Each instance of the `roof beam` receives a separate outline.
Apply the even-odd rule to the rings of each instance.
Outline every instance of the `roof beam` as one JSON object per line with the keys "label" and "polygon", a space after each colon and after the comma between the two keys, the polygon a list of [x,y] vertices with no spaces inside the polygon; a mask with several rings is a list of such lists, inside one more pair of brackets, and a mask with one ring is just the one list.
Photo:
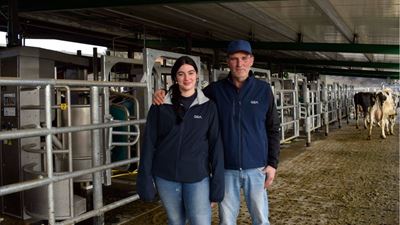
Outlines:
{"label": "roof beam", "polygon": [[[289,41],[296,41],[297,36],[297,32],[284,24],[278,20],[266,13],[261,9],[257,7],[254,3],[250,2],[245,2],[237,4],[219,4],[224,8],[233,12],[238,15],[239,15],[264,28],[270,30],[279,34]],[[248,8],[249,6],[253,7],[254,13],[250,14],[243,11],[244,8]],[[236,26],[233,23],[232,26]]]}
{"label": "roof beam", "polygon": [[346,39],[351,43],[353,39],[353,33],[350,28],[349,28],[345,22],[337,12],[334,7],[329,0],[312,0],[312,1],[317,8],[326,15],[329,19]]}
{"label": "roof beam", "polygon": [[328,68],[312,67],[306,67],[300,66],[288,70],[297,70],[294,72],[317,72],[321,74],[328,75],[346,76],[361,77],[377,78],[388,79],[386,78],[395,79],[399,79],[400,72],[377,71],[367,70],[357,70],[335,69]]}
{"label": "roof beam", "polygon": [[[335,8],[329,0],[312,0],[313,4],[330,19],[335,26],[342,34],[348,41],[350,43],[354,43],[353,39],[355,34],[354,33],[349,27],[339,14],[337,12]],[[371,63],[373,60],[373,56],[372,56],[368,54],[364,54],[364,55]]]}
{"label": "roof beam", "polygon": [[268,58],[261,56],[256,55],[255,57],[255,61],[258,62],[270,62],[275,64],[292,65],[319,65],[334,66],[353,67],[368,68],[372,68],[379,69],[377,68],[386,69],[400,69],[400,64],[398,63],[392,63],[374,62],[370,62],[350,61],[346,61],[324,60],[316,60],[294,59],[274,59]]}
{"label": "roof beam", "polygon": [[100,26],[98,24],[87,21],[80,21],[76,19],[61,18],[53,15],[43,15],[37,14],[21,13],[19,17],[26,19],[35,20],[56,25],[60,25],[73,28],[85,30],[107,34],[112,34],[119,37],[133,37],[136,35],[135,33],[125,29],[126,30],[116,27],[111,27],[106,25]]}
{"label": "roof beam", "polygon": [[282,69],[284,70],[284,71],[296,73],[318,73],[324,75],[333,75],[337,76],[354,77],[376,78],[385,79],[399,79],[399,73],[395,74],[392,72],[372,71],[368,71],[364,72],[363,70],[356,70],[334,69],[324,68],[314,67],[290,67]]}
{"label": "roof beam", "polygon": [[277,50],[309,51],[331,52],[364,53],[389,54],[394,54],[399,55],[400,45],[390,45],[368,44],[357,44],[349,43],[351,44],[335,43],[298,43],[276,42],[257,42],[252,44],[254,49]]}
{"label": "roof beam", "polygon": [[[400,55],[400,45],[391,45],[369,44],[359,44],[327,43],[303,43],[281,42],[251,42],[253,49],[268,50],[275,50],[298,51],[310,51],[327,52],[360,53],[390,54]],[[184,47],[186,43],[182,40],[146,40],[146,46],[151,47]],[[229,42],[227,41],[197,41],[193,40],[192,47],[205,48],[220,48],[225,49]]]}
{"label": "roof beam", "polygon": [[[67,10],[77,9],[92,8],[99,8],[118,7],[127,6],[146,5],[161,4],[159,5],[172,4],[184,4],[207,3],[214,3],[237,2],[244,2],[247,0],[213,0],[215,1],[207,0],[133,0],[98,0],[94,1],[82,0],[38,0],[34,1],[30,0],[19,0],[18,4],[18,8],[20,12],[44,11]],[[261,0],[251,0],[254,1],[263,1]]]}

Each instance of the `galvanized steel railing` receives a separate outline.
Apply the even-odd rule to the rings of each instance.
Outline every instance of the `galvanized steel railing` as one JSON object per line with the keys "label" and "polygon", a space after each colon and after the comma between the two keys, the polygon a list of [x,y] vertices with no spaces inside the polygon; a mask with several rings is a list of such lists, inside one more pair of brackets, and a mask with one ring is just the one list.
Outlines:
{"label": "galvanized steel railing", "polygon": [[[141,124],[145,123],[146,119],[139,119],[122,122],[111,122],[101,123],[100,115],[98,111],[99,107],[99,87],[103,87],[103,92],[107,95],[109,87],[134,87],[147,88],[147,83],[137,83],[89,81],[75,80],[62,80],[46,79],[30,80],[15,78],[2,77],[0,80],[0,86],[24,86],[45,87],[45,120],[46,128],[41,128],[21,129],[9,131],[0,131],[0,140],[15,139],[42,136],[46,136],[46,144],[45,151],[46,153],[47,177],[43,178],[6,185],[0,187],[0,196],[6,195],[48,185],[48,220],[50,225],[59,224],[72,224],[96,216],[101,215],[105,212],[138,199],[138,195],[134,195],[116,202],[103,206],[102,191],[101,171],[132,163],[137,162],[139,158],[133,158],[104,165],[102,165],[100,155],[100,129],[122,126]],[[68,173],[59,175],[54,175],[53,170],[53,162],[52,158],[54,153],[52,145],[52,139],[54,134],[66,133],[92,130],[92,148],[93,168]],[[57,86],[62,86],[66,88],[73,87],[90,87],[91,99],[91,116],[92,124],[88,125],[61,127],[56,128],[52,127],[52,119],[51,115],[52,111],[55,107],[51,105],[51,98],[53,94],[53,89]],[[54,183],[62,180],[74,178],[93,173],[93,200],[94,210],[85,213],[60,222],[56,223],[55,219],[54,200]]]}

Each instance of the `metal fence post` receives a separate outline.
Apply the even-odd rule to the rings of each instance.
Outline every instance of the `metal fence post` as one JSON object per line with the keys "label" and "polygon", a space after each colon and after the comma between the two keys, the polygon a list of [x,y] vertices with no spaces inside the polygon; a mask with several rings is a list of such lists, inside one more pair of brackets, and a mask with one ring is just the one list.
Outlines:
{"label": "metal fence post", "polygon": [[[93,174],[93,208],[98,209],[103,206],[102,183],[102,179],[101,172],[97,172]],[[92,167],[101,166],[101,146],[100,142],[101,138],[99,129],[94,129],[96,130],[92,130]],[[99,89],[96,85],[91,88],[91,116],[92,124],[100,124],[99,107]],[[104,215],[100,215],[95,218],[95,225],[104,225]]]}
{"label": "metal fence post", "polygon": [[[53,178],[53,163],[52,142],[52,134],[47,134],[46,137],[46,152],[47,170],[48,178]],[[51,89],[51,85],[46,85],[45,90],[45,107],[46,127],[47,129],[51,129],[52,125],[51,110],[51,95],[52,97]],[[48,184],[48,203],[49,221],[48,221],[50,225],[54,225],[55,223],[55,216],[54,195],[54,182],[52,182]]]}

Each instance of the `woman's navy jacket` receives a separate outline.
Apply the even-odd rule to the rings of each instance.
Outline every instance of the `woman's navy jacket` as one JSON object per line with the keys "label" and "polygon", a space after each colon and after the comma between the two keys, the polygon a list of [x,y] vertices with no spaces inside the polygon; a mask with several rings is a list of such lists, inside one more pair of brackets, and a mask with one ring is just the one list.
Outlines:
{"label": "woman's navy jacket", "polygon": [[218,202],[222,201],[224,194],[224,161],[222,141],[221,139],[217,109],[215,103],[211,101],[205,96],[201,90],[197,90],[197,96],[193,103],[185,114],[181,123],[177,124],[176,119],[177,117],[171,102],[170,95],[167,95],[164,104],[159,106],[152,105],[148,113],[140,159],[139,170],[137,181],[137,191],[141,199],[145,201],[151,201],[155,199],[156,190],[153,181],[153,176],[157,176],[171,181],[189,183],[202,181],[205,177],[210,176],[210,195],[209,197],[211,202]]}
{"label": "woman's navy jacket", "polygon": [[222,137],[224,146],[225,168],[233,170],[248,169],[262,167],[269,165],[277,169],[280,150],[280,121],[278,116],[273,93],[269,84],[254,77],[251,71],[249,75],[242,87],[238,90],[231,80],[231,75],[224,79],[212,83],[204,89],[205,95],[214,101],[218,107]]}

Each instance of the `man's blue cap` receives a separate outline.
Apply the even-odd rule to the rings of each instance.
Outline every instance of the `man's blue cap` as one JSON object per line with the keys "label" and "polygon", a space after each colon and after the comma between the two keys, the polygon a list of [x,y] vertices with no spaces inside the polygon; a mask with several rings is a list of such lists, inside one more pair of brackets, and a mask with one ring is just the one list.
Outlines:
{"label": "man's blue cap", "polygon": [[251,46],[249,42],[244,40],[235,40],[230,42],[227,48],[227,54],[229,55],[238,52],[245,52],[251,54],[252,54],[252,51]]}

